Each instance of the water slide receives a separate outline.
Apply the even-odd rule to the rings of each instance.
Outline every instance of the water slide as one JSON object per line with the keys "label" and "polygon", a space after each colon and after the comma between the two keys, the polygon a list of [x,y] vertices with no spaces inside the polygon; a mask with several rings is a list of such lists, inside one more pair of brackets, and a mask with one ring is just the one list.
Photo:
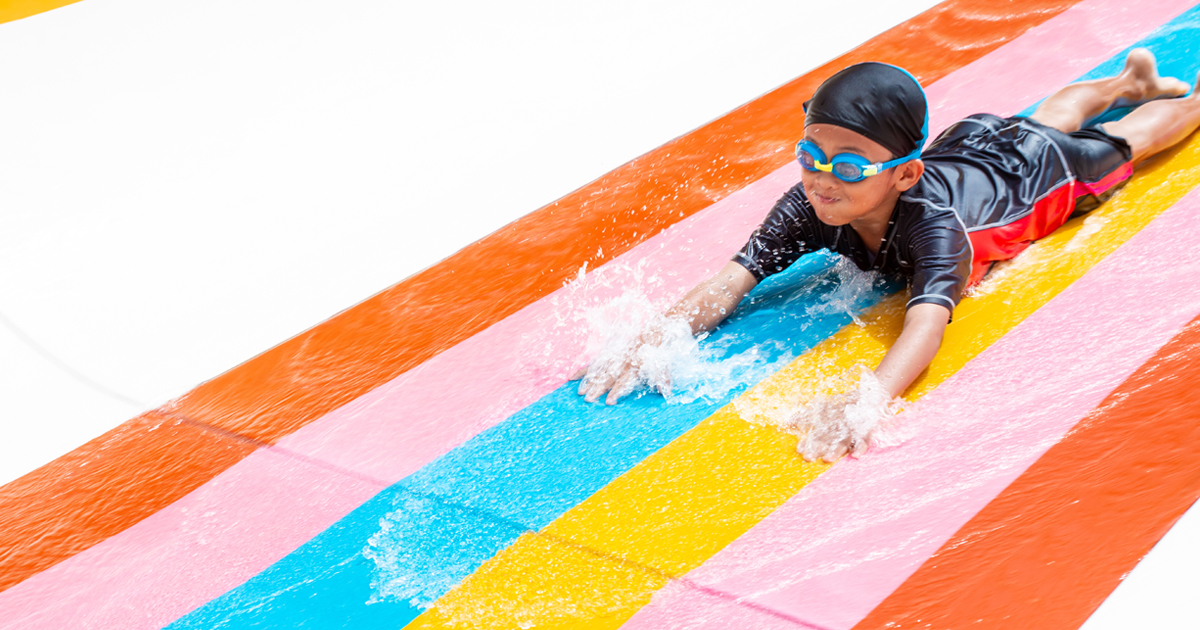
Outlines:
{"label": "water slide", "polygon": [[[1185,0],[947,1],[893,26],[845,53],[485,236],[406,279],[0,488],[0,628],[1062,628],[1101,627],[1105,601],[1200,496],[1200,394],[1192,384],[1200,374],[1200,264],[1187,254],[1200,232],[1200,139],[1193,138],[1143,166],[1119,194],[998,268],[959,306],[936,361],[908,391],[893,444],[831,465],[803,461],[777,419],[857,363],[876,363],[900,329],[905,289],[856,272],[827,254],[812,254],[758,287],[728,323],[683,354],[684,371],[667,397],[645,391],[612,407],[585,403],[567,378],[619,322],[664,307],[727,261],[799,172],[789,150],[804,126],[799,106],[822,80],[851,62],[877,60],[903,65],[928,88],[933,133],[975,111],[1019,115],[1068,82],[1114,74],[1131,46],[1154,50],[1162,73],[1191,79],[1200,71],[1200,8]],[[43,3],[12,3],[3,18],[36,20],[73,10]]]}

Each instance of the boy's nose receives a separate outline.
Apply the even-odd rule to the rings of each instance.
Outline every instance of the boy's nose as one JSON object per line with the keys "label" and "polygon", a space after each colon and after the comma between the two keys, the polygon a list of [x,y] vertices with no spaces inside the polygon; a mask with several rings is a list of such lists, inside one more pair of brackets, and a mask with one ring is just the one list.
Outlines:
{"label": "boy's nose", "polygon": [[833,174],[829,172],[817,172],[812,174],[814,178],[813,182],[817,191],[823,194],[832,192],[839,188],[840,180]]}

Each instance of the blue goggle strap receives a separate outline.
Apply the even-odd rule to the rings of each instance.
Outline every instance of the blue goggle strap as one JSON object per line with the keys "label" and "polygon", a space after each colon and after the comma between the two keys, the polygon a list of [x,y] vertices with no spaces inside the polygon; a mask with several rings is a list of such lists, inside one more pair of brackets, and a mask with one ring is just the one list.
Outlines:
{"label": "blue goggle strap", "polygon": [[[883,163],[877,163],[862,167],[863,176],[866,177],[877,175],[883,171],[912,160],[918,158],[920,154],[920,148],[903,157]],[[832,171],[832,164],[831,162],[828,169],[822,169],[820,170]]]}

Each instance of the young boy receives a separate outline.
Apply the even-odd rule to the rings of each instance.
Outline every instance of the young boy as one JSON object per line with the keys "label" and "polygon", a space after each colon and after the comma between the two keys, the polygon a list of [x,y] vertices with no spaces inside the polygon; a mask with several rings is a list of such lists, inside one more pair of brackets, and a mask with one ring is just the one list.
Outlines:
{"label": "young boy", "polygon": [[[803,168],[801,181],[780,199],[740,252],[713,277],[689,291],[666,315],[688,321],[694,334],[715,328],[762,279],[786,268],[805,253],[827,248],[851,259],[860,269],[908,275],[912,288],[902,333],[874,372],[890,396],[899,396],[932,361],[965,287],[981,279],[993,262],[1010,258],[1063,224],[1072,214],[1089,211],[1129,177],[1136,163],[1181,141],[1200,125],[1200,100],[1194,95],[1179,99],[1190,87],[1182,81],[1158,76],[1153,55],[1143,48],[1129,52],[1124,70],[1115,77],[1072,84],[1046,99],[1029,119],[976,114],[949,127],[922,153],[928,126],[927,102],[920,84],[906,71],[886,64],[864,63],[845,68],[820,86],[806,106],[805,136],[795,150]],[[613,404],[637,385],[636,345],[617,370],[590,370],[579,390],[592,403],[608,392],[607,404]],[[1112,108],[1151,100],[1118,121],[1082,128],[1085,123]],[[638,342],[658,345],[659,332],[650,329]]]}

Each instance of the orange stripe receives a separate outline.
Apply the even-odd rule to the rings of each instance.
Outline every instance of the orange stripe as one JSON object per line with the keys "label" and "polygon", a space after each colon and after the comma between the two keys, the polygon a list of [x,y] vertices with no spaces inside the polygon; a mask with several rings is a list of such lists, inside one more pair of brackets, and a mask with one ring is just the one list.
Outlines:
{"label": "orange stripe", "polygon": [[[905,66],[928,85],[1075,5],[1077,0],[1017,0],[1000,4],[990,0],[952,0],[882,34],[848,54],[620,168],[568,196],[513,223],[450,258],[203,385],[162,410],[167,415],[195,419],[258,441],[274,442],[555,290],[585,262],[595,267],[714,202],[711,191],[732,192],[780,167],[790,157],[774,149],[791,144],[802,131],[801,104],[824,78],[848,64],[873,59]],[[178,472],[161,458],[163,436],[135,428],[136,421],[116,430],[123,437],[102,449],[91,444],[0,490],[0,513],[9,515],[0,525],[0,589],[15,583],[130,526],[233,465],[228,445],[212,436],[200,437]],[[91,462],[87,478],[67,477],[50,491],[46,483],[81,459]],[[155,463],[144,470],[126,465],[144,456]],[[70,532],[70,536],[42,536],[45,531]],[[719,157],[721,168],[712,168],[712,158]]]}
{"label": "orange stripe", "polygon": [[1072,431],[967,524],[855,629],[946,628],[1078,628],[1200,495],[1200,387],[1200,317],[1150,359]]}
{"label": "orange stripe", "polygon": [[197,487],[250,454],[256,447],[247,441],[219,435],[212,431],[150,411],[124,424],[47,465],[0,488],[0,591],[7,588],[42,570],[126,529]]}

